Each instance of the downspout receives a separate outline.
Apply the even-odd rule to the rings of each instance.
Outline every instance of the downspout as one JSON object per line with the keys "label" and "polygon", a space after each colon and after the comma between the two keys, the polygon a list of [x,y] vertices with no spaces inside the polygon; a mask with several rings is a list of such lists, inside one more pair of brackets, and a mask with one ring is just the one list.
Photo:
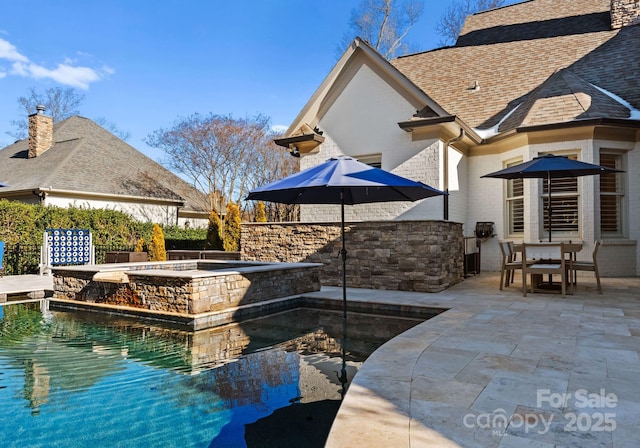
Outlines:
{"label": "downspout", "polygon": [[450,144],[454,143],[461,140],[464,136],[465,131],[461,126],[459,136],[453,138],[445,142],[444,146],[443,161],[443,189],[446,194],[443,199],[443,220],[447,221],[449,218],[449,199],[448,195],[449,191],[449,173],[448,175],[449,164],[448,151]]}
{"label": "downspout", "polygon": [[34,190],[32,193],[37,196],[39,197],[39,205],[44,206],[46,202],[46,199],[47,193],[41,189],[37,189],[39,190]]}
{"label": "downspout", "polygon": [[179,226],[179,222],[180,206],[176,206],[176,213],[175,220],[176,218],[175,225],[178,226]]}

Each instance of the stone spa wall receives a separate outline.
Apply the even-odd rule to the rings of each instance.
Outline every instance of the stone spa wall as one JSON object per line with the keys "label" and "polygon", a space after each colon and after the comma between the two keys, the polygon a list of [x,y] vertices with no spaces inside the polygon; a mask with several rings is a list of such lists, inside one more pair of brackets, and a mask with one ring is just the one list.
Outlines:
{"label": "stone spa wall", "polygon": [[144,265],[121,265],[128,282],[106,281],[96,281],[95,274],[116,271],[116,265],[103,265],[64,267],[54,269],[54,298],[101,304],[114,305],[164,312],[192,315],[220,311],[320,289],[318,265],[251,265],[218,271],[212,270],[211,262],[159,262]]}
{"label": "stone spa wall", "polygon": [[[374,222],[345,223],[347,259],[347,283],[348,287],[427,292],[439,292],[463,280],[464,254],[462,224],[442,221],[374,221]],[[243,260],[322,263],[320,279],[322,285],[342,286],[342,261],[338,254],[342,245],[340,236],[341,228],[340,223],[242,223],[241,250]]]}

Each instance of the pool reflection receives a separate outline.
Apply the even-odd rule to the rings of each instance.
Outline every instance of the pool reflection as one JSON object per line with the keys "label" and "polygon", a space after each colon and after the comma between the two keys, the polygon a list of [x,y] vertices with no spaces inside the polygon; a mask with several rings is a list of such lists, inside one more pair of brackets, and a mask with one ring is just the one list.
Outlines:
{"label": "pool reflection", "polygon": [[[103,442],[151,446],[212,444],[216,446],[244,446],[245,425],[270,415],[277,409],[326,400],[340,400],[358,368],[367,356],[385,341],[425,319],[393,318],[354,313],[349,314],[348,335],[340,312],[303,308],[196,332],[105,314],[54,311],[44,317],[38,306],[7,305],[0,320],[0,373],[0,405],[13,417],[0,438],[1,446],[51,445],[69,440],[86,444]],[[20,428],[33,427],[32,418],[38,418],[37,428],[26,432]]]}

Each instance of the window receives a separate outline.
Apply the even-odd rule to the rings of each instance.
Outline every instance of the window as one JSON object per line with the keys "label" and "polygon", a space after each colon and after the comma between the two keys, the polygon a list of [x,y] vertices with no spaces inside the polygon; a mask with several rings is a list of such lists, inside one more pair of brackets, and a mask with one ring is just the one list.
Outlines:
{"label": "window", "polygon": [[[600,174],[600,227],[602,236],[617,237],[623,236],[622,219],[622,207],[624,195],[623,188],[622,177],[614,173]],[[610,168],[621,169],[622,163],[622,158],[620,154],[604,153],[600,153],[600,165]]]}
{"label": "window", "polygon": [[[552,215],[551,230],[553,236],[577,236],[579,233],[579,205],[578,182],[577,178],[559,178],[557,179],[551,179],[551,211]],[[547,181],[543,179],[542,199],[543,209],[542,213],[544,234],[548,238],[549,232],[549,199]],[[567,155],[567,157],[573,160],[577,159],[577,155]]]}
{"label": "window", "polygon": [[377,168],[381,168],[382,167],[381,158],[382,158],[381,154],[371,154],[367,155],[363,155],[354,157],[356,159],[361,162],[373,167]]}
{"label": "window", "polygon": [[[509,236],[514,235],[523,234],[524,230],[524,179],[511,179],[506,181],[506,208],[508,224],[507,227]],[[521,161],[512,162],[505,164],[507,168],[521,163]]]}

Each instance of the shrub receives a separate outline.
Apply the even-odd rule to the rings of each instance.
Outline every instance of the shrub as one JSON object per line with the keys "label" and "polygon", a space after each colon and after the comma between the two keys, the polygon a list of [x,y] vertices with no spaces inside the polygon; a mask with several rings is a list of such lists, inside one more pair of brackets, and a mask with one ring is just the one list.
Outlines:
{"label": "shrub", "polygon": [[165,261],[167,258],[165,247],[164,235],[162,229],[158,224],[154,224],[153,227],[151,238],[149,245],[149,257],[150,261]]}
{"label": "shrub", "polygon": [[241,224],[240,212],[237,205],[230,201],[227,206],[227,208],[223,230],[222,234],[222,238],[225,251],[238,251],[240,242]]}
{"label": "shrub", "polygon": [[264,203],[260,200],[257,204],[256,208],[255,217],[255,222],[267,222],[265,207]]}
{"label": "shrub", "polygon": [[143,252],[144,250],[145,242],[144,238],[139,238],[134,249],[135,252]]}
{"label": "shrub", "polygon": [[220,218],[216,211],[212,210],[209,216],[209,221],[206,238],[205,249],[214,250],[223,250],[223,242],[221,237],[222,227],[222,223]]}

